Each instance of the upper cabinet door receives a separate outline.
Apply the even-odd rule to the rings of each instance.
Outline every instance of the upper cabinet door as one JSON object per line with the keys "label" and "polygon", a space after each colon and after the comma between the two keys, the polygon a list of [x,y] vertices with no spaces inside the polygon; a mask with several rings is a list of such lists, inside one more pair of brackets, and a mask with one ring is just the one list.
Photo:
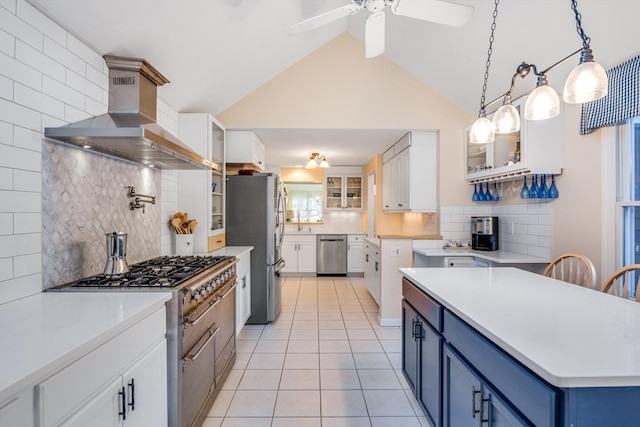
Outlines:
{"label": "upper cabinet door", "polygon": [[247,165],[256,168],[260,171],[264,171],[265,167],[265,149],[264,144],[253,131],[247,130],[231,130],[226,132],[227,142],[227,154],[226,159],[227,163]]}
{"label": "upper cabinet door", "polygon": [[363,208],[363,182],[362,167],[334,167],[325,172],[324,189],[324,210],[348,210],[361,211]]}

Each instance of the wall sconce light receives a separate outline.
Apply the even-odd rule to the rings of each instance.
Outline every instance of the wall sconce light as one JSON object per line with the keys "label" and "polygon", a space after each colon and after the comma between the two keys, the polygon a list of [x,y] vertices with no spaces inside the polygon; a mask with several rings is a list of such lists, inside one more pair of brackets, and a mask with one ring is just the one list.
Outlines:
{"label": "wall sconce light", "polygon": [[305,169],[314,169],[318,167],[323,168],[329,168],[330,166],[327,161],[326,156],[322,155],[321,157],[319,153],[311,153],[310,157],[305,167]]}

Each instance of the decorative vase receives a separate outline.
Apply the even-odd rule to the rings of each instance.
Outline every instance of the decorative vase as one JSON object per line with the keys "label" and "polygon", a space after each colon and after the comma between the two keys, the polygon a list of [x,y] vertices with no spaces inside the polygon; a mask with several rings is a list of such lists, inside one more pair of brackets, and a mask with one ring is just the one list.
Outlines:
{"label": "decorative vase", "polygon": [[472,201],[479,201],[480,199],[479,194],[477,190],[477,184],[474,184],[474,191],[472,197]]}
{"label": "decorative vase", "polygon": [[529,198],[533,199],[538,198],[538,193],[537,176],[535,175],[532,176],[532,181],[529,192]]}
{"label": "decorative vase", "polygon": [[546,175],[542,175],[540,184],[538,190],[538,198],[539,198],[543,199],[548,198],[548,191],[546,183]]}
{"label": "decorative vase", "polygon": [[527,185],[527,179],[525,175],[523,178],[523,184],[522,188],[520,192],[520,197],[523,199],[528,199],[529,197],[529,189]]}
{"label": "decorative vase", "polygon": [[559,193],[555,183],[554,175],[552,175],[551,178],[551,185],[548,190],[547,197],[551,199],[556,199],[559,197]]}

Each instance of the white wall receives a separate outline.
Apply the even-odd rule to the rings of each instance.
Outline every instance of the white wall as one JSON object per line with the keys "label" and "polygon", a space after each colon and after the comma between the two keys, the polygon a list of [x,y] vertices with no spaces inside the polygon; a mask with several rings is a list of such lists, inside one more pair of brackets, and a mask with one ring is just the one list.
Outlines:
{"label": "white wall", "polygon": [[[54,127],[106,112],[108,100],[108,87],[107,70],[102,57],[23,0],[1,0],[0,5],[0,142],[0,304],[42,291],[42,180],[48,178],[42,176],[42,137],[44,127]],[[175,209],[175,174],[163,172],[162,217],[167,218]],[[159,101],[158,122],[175,134],[178,114],[165,104]],[[168,229],[162,232],[163,252],[165,239]]]}

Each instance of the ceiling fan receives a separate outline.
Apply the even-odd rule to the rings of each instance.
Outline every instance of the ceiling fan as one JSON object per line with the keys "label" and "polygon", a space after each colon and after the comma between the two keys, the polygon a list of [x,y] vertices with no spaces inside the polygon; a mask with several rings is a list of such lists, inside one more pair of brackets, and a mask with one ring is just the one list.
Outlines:
{"label": "ceiling fan", "polygon": [[372,14],[366,19],[365,28],[365,58],[372,58],[383,53],[385,49],[385,14],[382,10],[389,6],[394,14],[457,27],[464,26],[473,13],[475,7],[457,4],[439,0],[351,0],[352,3],[307,19],[286,28],[286,32],[293,35],[305,32],[358,12],[363,9],[367,9]]}

